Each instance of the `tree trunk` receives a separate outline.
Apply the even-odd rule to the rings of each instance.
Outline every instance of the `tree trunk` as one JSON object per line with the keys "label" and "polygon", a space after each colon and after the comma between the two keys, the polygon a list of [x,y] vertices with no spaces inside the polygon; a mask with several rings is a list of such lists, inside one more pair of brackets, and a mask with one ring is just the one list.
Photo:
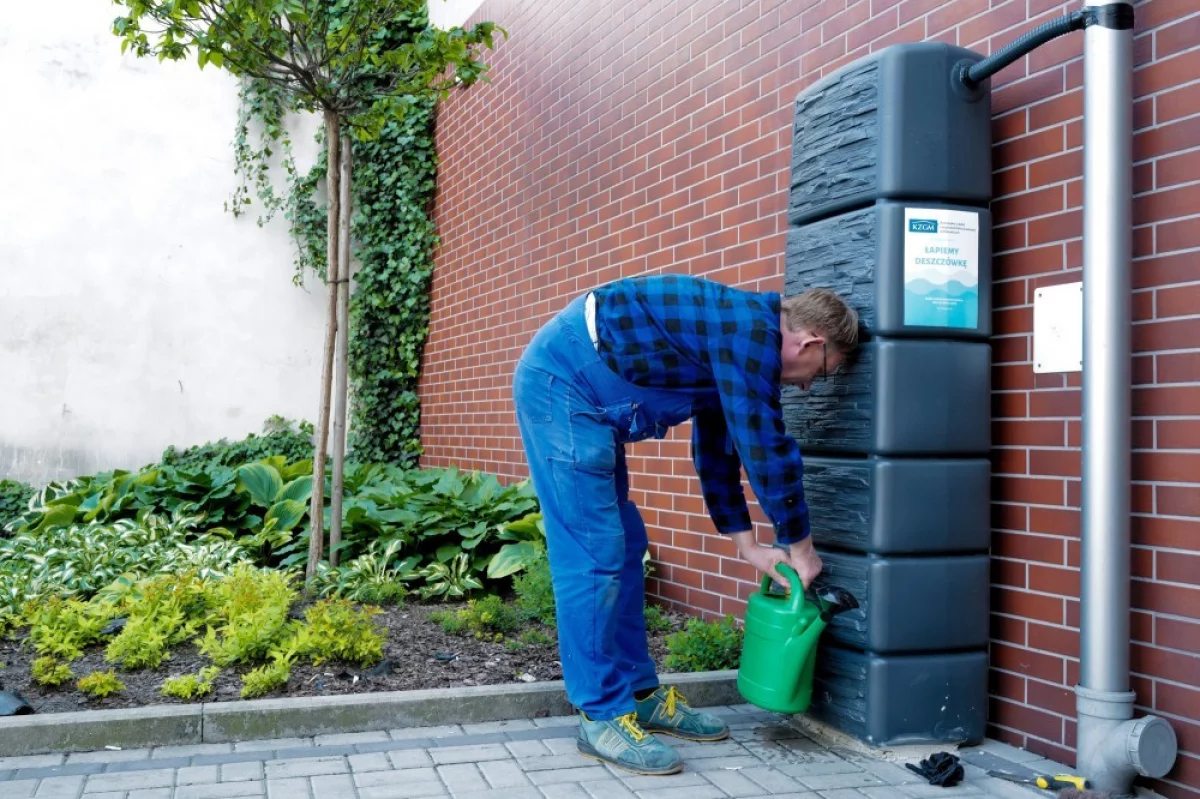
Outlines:
{"label": "tree trunk", "polygon": [[311,534],[306,577],[306,583],[310,592],[317,567],[322,558],[324,541],[323,522],[326,447],[329,433],[330,400],[335,337],[337,329],[337,295],[339,271],[338,247],[340,187],[339,155],[340,133],[340,118],[335,112],[325,111],[325,127],[327,154],[328,221],[327,226],[327,283],[329,291],[328,315],[323,354],[317,435],[314,443],[313,486],[310,511],[311,521]]}
{"label": "tree trunk", "polygon": [[344,476],[344,460],[347,434],[349,301],[351,269],[350,262],[351,249],[350,240],[352,165],[353,157],[351,139],[345,135],[340,145],[340,212],[338,238],[339,250],[339,273],[342,277],[338,285],[338,322],[336,356],[336,386],[333,428],[333,477],[331,502],[330,565],[337,567],[339,558],[338,547],[341,541]]}

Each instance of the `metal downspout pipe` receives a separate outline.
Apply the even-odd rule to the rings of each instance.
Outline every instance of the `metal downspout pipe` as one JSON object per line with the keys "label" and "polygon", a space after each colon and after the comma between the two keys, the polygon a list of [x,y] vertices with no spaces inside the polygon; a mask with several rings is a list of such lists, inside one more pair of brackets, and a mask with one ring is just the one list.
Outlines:
{"label": "metal downspout pipe", "polygon": [[1157,716],[1133,720],[1134,693],[1130,689],[1130,550],[1131,460],[1132,61],[1132,4],[1085,0],[1085,10],[1108,21],[1086,25],[1084,55],[1084,160],[1082,442],[1081,678],[1077,687],[1077,771],[1097,789],[1121,795],[1131,794],[1135,776],[1162,777],[1172,768],[1178,749],[1172,726]]}

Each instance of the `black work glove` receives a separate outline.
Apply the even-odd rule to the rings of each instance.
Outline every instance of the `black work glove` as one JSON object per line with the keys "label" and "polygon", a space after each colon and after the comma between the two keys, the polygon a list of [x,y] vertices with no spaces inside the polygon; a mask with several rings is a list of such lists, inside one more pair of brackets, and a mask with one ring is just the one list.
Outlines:
{"label": "black work glove", "polygon": [[931,784],[949,788],[964,778],[964,771],[957,756],[944,752],[939,752],[921,761],[919,767],[909,763],[906,767],[924,778]]}

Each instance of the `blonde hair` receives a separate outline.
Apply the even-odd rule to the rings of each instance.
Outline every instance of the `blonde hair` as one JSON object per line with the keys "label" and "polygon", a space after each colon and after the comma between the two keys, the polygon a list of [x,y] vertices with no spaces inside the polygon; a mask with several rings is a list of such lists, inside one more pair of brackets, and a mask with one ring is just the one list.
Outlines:
{"label": "blonde hair", "polygon": [[829,345],[844,353],[849,353],[857,347],[859,339],[859,315],[840,297],[830,290],[817,288],[805,291],[800,294],[782,298],[781,306],[788,328],[793,332],[804,330],[823,337]]}

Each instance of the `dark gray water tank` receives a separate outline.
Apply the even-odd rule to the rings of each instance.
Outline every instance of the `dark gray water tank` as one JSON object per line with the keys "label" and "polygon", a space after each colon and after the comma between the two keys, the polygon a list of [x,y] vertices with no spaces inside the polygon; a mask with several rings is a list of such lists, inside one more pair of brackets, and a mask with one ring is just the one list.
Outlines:
{"label": "dark gray water tank", "polygon": [[824,636],[843,645],[880,654],[931,652],[986,647],[989,640],[989,627],[985,622],[989,609],[990,560],[989,555],[921,557],[892,557],[821,551],[824,568],[821,579],[849,591],[859,601],[859,608],[834,617]]}
{"label": "dark gray water tank", "polygon": [[[884,201],[865,208],[789,229],[786,250],[785,294],[796,294],[810,288],[826,288],[836,292],[858,310],[864,327],[875,336],[926,336],[986,340],[992,333],[992,224],[990,210],[932,202],[910,203]],[[937,225],[937,217],[963,220],[964,227],[974,227],[955,236],[953,253],[944,253],[946,237],[922,233],[913,220],[928,220],[927,225]],[[961,270],[941,269],[941,263],[962,263]],[[922,264],[929,264],[928,280],[922,277]],[[957,252],[960,238],[969,252]]]}
{"label": "dark gray water tank", "polygon": [[990,346],[983,342],[890,339],[870,342],[860,347],[853,362],[840,374],[817,382],[806,392],[786,386],[781,394],[786,431],[796,439],[805,453],[852,453],[866,455],[981,455],[990,451]]}
{"label": "dark gray water tank", "polygon": [[909,744],[975,744],[984,741],[988,694],[988,651],[948,652],[924,655],[878,655],[840,647],[827,642],[822,644],[815,672],[813,704],[808,714],[874,746],[893,746]]}
{"label": "dark gray water tank", "polygon": [[901,198],[969,204],[987,204],[992,191],[990,98],[986,90],[972,94],[958,90],[952,80],[953,67],[961,61],[976,62],[982,58],[978,53],[941,43],[932,42],[890,47],[845,66],[800,93],[795,102],[789,219],[792,224],[801,224],[880,199]]}
{"label": "dark gray water tank", "polygon": [[806,457],[804,481],[807,503],[817,511],[812,514],[813,541],[818,546],[876,554],[903,555],[988,552],[990,541],[990,461],[985,458],[944,459],[938,458],[897,459],[872,457],[866,459]]}

